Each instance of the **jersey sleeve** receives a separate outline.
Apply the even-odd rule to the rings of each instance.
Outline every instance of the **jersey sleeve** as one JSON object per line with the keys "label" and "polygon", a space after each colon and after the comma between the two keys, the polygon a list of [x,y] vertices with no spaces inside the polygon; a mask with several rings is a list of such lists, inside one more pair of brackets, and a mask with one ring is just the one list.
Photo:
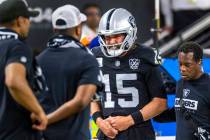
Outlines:
{"label": "jersey sleeve", "polygon": [[162,61],[158,51],[156,50],[158,49],[146,47],[145,46],[141,46],[141,51],[139,51],[140,53],[139,55],[143,60],[151,65],[152,65],[156,66],[161,64],[161,60]]}
{"label": "jersey sleeve", "polygon": [[81,68],[82,68],[80,82],[79,80],[79,85],[88,84],[93,84],[99,87],[100,85],[101,87],[101,77],[99,71],[98,63],[95,58],[95,57],[89,54],[88,54],[83,60]]}
{"label": "jersey sleeve", "polygon": [[151,66],[151,67],[147,73],[146,74],[146,82],[151,99],[152,98],[157,97],[162,98],[166,98],[166,95],[163,83],[161,76],[161,74],[159,66]]}
{"label": "jersey sleeve", "polygon": [[16,43],[16,44],[12,46],[10,50],[8,52],[6,65],[10,64],[11,63],[19,63],[23,64],[26,68],[29,68],[30,67],[32,62],[32,57],[31,59],[32,55],[30,49],[26,46],[24,46],[24,45],[20,43]]}

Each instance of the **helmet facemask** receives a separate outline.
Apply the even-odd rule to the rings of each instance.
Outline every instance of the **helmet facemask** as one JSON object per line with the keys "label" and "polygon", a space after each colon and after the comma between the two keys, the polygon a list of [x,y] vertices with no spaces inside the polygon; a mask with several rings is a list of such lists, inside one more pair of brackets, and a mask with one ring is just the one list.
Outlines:
{"label": "helmet facemask", "polygon": [[[103,53],[106,57],[116,57],[120,56],[125,53],[131,49],[136,39],[137,29],[135,21],[135,19],[131,14],[131,13],[126,10],[122,8],[117,8],[119,9],[112,9],[106,12],[102,17],[100,21],[99,26],[98,33],[100,46]],[[124,39],[121,43],[115,44],[110,44],[112,45],[106,44],[105,38],[106,36],[110,36],[119,35],[120,34],[125,34],[125,38]]]}
{"label": "helmet facemask", "polygon": [[[114,34],[114,32],[110,34],[110,32],[108,33],[99,33],[99,40],[100,46],[102,51],[106,57],[117,57],[125,53],[130,50],[132,46],[136,39],[136,35],[137,29],[136,27],[135,29],[131,27],[126,30],[122,30],[119,32],[115,32]],[[109,45],[105,43],[105,36],[115,35],[119,35],[117,34],[124,34],[125,36],[124,40],[120,43],[113,44]]]}

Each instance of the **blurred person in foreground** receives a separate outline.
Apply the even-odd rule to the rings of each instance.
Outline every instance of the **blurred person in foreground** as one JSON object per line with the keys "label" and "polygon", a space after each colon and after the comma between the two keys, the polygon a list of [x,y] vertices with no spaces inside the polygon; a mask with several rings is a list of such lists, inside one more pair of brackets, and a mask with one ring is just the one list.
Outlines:
{"label": "blurred person in foreground", "polygon": [[86,140],[90,139],[89,126],[89,115],[90,111],[89,104],[93,96],[96,92],[97,88],[100,84],[99,68],[96,59],[88,49],[81,45],[79,41],[81,36],[82,31],[82,27],[81,23],[86,20],[86,16],[79,11],[75,6],[71,5],[65,5],[60,7],[59,7],[53,12],[52,17],[52,23],[55,34],[47,43],[47,47],[37,58],[39,63],[43,70],[43,74],[45,75],[47,84],[49,87],[49,91],[44,94],[40,97],[40,101],[48,115],[49,123],[48,129],[43,133],[44,139],[49,140]]}
{"label": "blurred person in foreground", "polygon": [[130,12],[122,8],[114,8],[105,13],[100,20],[98,32],[99,36],[100,48],[93,48],[93,52],[98,60],[101,69],[103,73],[103,81],[105,85],[105,91],[100,94],[102,100],[98,101],[93,101],[91,104],[91,113],[94,120],[99,128],[99,131],[97,136],[99,140],[107,140],[111,139],[120,140],[155,140],[155,134],[150,119],[159,114],[167,108],[166,99],[163,88],[163,84],[160,73],[159,62],[157,59],[157,55],[152,48],[146,47],[135,43],[137,30],[135,19]]}
{"label": "blurred person in foreground", "polygon": [[30,24],[29,18],[37,16],[40,12],[29,10],[28,4],[23,0],[1,0],[0,3],[0,95],[0,140],[39,140],[38,132],[32,129],[32,127],[39,130],[45,130],[47,123],[47,118],[42,108],[35,97],[32,89],[34,86],[34,71],[32,55],[31,49],[25,44],[25,40],[28,35]]}

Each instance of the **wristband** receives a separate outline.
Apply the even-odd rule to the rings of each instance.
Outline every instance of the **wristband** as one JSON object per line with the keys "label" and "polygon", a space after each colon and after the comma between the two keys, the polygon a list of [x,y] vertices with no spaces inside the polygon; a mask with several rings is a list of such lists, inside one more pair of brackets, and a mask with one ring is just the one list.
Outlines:
{"label": "wristband", "polygon": [[136,111],[136,112],[131,113],[131,117],[133,118],[135,124],[140,124],[140,123],[144,122],[144,120],[141,112],[140,111]]}
{"label": "wristband", "polygon": [[101,117],[102,119],[102,116],[101,111],[96,111],[98,112],[93,113],[92,118],[95,123],[96,123],[97,118]]}

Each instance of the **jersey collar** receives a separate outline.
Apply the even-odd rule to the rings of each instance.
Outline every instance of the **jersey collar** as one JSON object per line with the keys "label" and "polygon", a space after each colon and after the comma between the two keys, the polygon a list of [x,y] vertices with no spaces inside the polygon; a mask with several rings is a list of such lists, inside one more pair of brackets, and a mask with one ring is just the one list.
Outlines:
{"label": "jersey collar", "polygon": [[14,39],[18,39],[23,41],[26,39],[21,38],[18,33],[11,29],[4,27],[0,27],[0,40]]}

